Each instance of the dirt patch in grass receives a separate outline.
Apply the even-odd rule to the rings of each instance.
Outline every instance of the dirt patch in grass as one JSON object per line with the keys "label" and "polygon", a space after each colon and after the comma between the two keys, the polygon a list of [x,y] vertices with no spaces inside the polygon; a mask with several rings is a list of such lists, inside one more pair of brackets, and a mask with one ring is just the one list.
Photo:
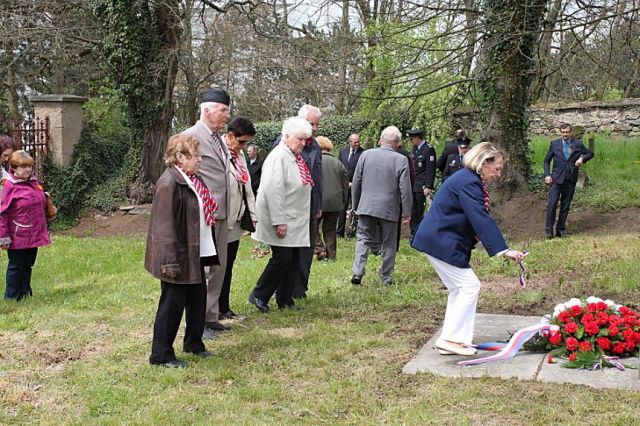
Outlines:
{"label": "dirt patch in grass", "polygon": [[[545,237],[545,221],[547,198],[546,192],[536,192],[516,197],[499,205],[494,206],[492,212],[504,234],[512,241],[524,241],[532,239],[541,239]],[[591,207],[581,207],[573,206],[568,216],[567,225],[569,234],[599,234],[603,233],[616,234],[640,232],[640,208],[634,207],[629,207],[613,212],[602,213]]]}

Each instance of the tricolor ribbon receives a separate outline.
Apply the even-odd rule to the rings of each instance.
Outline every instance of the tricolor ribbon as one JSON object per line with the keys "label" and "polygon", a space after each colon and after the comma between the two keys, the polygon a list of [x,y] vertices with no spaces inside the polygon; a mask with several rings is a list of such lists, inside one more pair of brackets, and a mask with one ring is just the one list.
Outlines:
{"label": "tricolor ribbon", "polygon": [[[526,275],[526,271],[524,263],[521,259],[520,261],[517,262],[517,263],[520,269],[519,282],[520,287],[522,288],[526,288],[526,283],[525,279]],[[526,252],[523,252],[525,256],[528,255],[528,251],[524,251]]]}
{"label": "tricolor ribbon", "polygon": [[524,328],[516,332],[511,338],[508,343],[504,344],[496,342],[487,343],[478,345],[474,345],[475,348],[489,350],[499,350],[499,352],[491,356],[457,362],[463,366],[480,364],[490,362],[508,359],[514,357],[524,344],[538,333],[542,333],[546,332],[553,333],[559,331],[559,326],[551,324],[537,324],[532,326]]}

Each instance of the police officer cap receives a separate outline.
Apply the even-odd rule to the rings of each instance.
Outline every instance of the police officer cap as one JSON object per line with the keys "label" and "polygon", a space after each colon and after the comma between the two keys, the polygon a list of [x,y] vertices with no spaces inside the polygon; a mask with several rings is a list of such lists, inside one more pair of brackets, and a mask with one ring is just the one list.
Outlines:
{"label": "police officer cap", "polygon": [[211,102],[220,103],[228,106],[230,102],[230,97],[228,93],[224,89],[218,88],[211,88],[213,89],[208,89],[203,92],[202,97],[202,101],[203,103],[207,102]]}
{"label": "police officer cap", "polygon": [[466,148],[470,146],[470,140],[466,138],[465,139],[459,140],[457,143],[458,146],[462,148]]}
{"label": "police officer cap", "polygon": [[420,129],[412,129],[408,131],[407,130],[407,135],[410,137],[414,136],[419,137],[423,136],[423,131]]}

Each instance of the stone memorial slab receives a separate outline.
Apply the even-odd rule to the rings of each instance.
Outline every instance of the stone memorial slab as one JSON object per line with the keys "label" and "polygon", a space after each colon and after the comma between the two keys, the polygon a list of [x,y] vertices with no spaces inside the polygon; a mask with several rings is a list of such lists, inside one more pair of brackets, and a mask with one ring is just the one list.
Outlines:
{"label": "stone memorial slab", "polygon": [[[521,351],[512,359],[471,366],[461,366],[456,363],[461,360],[484,357],[496,353],[491,351],[479,351],[474,357],[467,357],[452,355],[441,356],[433,346],[441,331],[441,329],[424,345],[413,359],[404,366],[403,373],[410,374],[425,372],[448,377],[476,377],[487,376],[503,378],[532,379],[546,382],[579,384],[597,388],[611,388],[640,391],[640,378],[638,369],[628,369],[624,372],[611,367],[596,371],[590,371],[564,368],[560,363],[550,364],[546,362],[546,354]],[[539,323],[541,317],[491,314],[478,314],[476,318],[475,336],[474,342],[506,341],[517,330]],[[635,366],[640,362],[637,358],[625,358],[622,363]]]}

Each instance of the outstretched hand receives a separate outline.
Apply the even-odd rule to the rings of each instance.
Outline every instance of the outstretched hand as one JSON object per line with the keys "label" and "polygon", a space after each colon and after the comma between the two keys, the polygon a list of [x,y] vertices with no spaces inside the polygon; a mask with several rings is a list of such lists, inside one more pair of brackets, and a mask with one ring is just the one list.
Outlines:
{"label": "outstretched hand", "polygon": [[516,250],[509,249],[504,255],[508,258],[512,259],[516,262],[521,262],[522,260],[528,253],[523,252]]}

